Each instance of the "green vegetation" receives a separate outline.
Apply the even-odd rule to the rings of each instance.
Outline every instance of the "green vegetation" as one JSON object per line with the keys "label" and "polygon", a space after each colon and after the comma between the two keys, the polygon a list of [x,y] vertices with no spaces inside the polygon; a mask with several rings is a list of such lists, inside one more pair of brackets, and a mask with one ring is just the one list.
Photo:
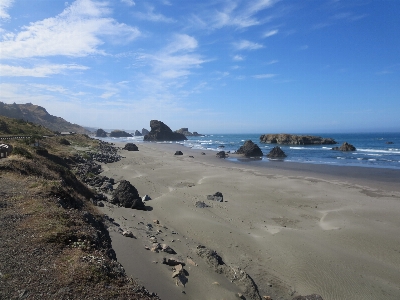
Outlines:
{"label": "green vegetation", "polygon": [[16,146],[16,148],[15,146],[12,152],[13,155],[19,155],[28,159],[32,159],[33,157],[31,153],[26,149],[25,148]]}
{"label": "green vegetation", "polygon": [[14,119],[2,116],[0,116],[0,136],[17,135],[33,136],[34,135],[38,136],[49,135],[53,135],[52,131],[42,126],[29,122],[27,122],[21,119]]}

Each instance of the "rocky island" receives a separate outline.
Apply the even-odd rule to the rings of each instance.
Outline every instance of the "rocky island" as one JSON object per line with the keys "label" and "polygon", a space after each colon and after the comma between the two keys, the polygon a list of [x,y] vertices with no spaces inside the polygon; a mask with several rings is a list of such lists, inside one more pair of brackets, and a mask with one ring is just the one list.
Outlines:
{"label": "rocky island", "polygon": [[311,145],[332,144],[338,144],[335,140],[331,138],[324,138],[316,136],[304,135],[281,134],[265,134],[260,136],[260,142],[263,143],[279,144],[286,145]]}
{"label": "rocky island", "polygon": [[167,125],[160,121],[156,120],[151,120],[150,123],[151,130],[149,134],[145,135],[143,140],[146,141],[180,141],[187,140],[187,138],[181,133],[173,132]]}

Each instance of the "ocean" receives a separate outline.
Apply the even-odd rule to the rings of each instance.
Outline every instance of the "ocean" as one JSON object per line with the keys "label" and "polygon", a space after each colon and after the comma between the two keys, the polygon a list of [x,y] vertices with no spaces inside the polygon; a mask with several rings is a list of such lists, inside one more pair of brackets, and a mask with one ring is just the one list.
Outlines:
{"label": "ocean", "polygon": [[[378,168],[400,169],[400,133],[348,133],[344,134],[309,134],[312,135],[335,139],[338,145],[311,145],[307,146],[299,145],[279,145],[288,157],[283,160],[289,162],[343,166],[350,166]],[[187,141],[176,143],[193,149],[232,152],[236,151],[247,140],[251,140],[259,146],[264,154],[268,154],[271,149],[278,145],[274,144],[264,144],[259,142],[259,138],[261,134],[209,134],[199,137],[188,137]],[[143,143],[143,137],[133,137],[131,138],[102,138],[102,140],[110,142],[124,142]],[[356,147],[356,151],[344,152],[330,150],[336,146],[340,146],[343,142],[347,142]],[[261,162],[268,163],[269,159],[263,156]],[[236,158],[227,158],[233,160],[239,160]]]}

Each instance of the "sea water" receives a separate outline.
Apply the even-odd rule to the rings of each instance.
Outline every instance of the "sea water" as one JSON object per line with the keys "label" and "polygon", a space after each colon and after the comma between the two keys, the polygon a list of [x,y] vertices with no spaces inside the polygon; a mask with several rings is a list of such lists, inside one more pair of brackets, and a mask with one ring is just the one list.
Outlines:
{"label": "sea water", "polygon": [[[339,144],[335,145],[288,145],[264,144],[259,141],[261,134],[208,134],[203,136],[191,137],[187,137],[188,140],[180,142],[168,142],[171,143],[176,143],[193,149],[232,152],[236,151],[247,140],[251,140],[259,146],[265,155],[269,153],[273,147],[278,146],[284,151],[287,156],[283,161],[290,162],[320,164],[325,164],[341,166],[349,166],[372,167],[396,169],[400,169],[400,133],[348,133],[344,134],[309,134],[326,138],[332,138]],[[101,139],[110,142],[124,142],[143,143],[143,137],[133,137],[131,138],[109,138]],[[332,150],[332,147],[339,146],[344,142],[347,142],[355,147],[356,151],[345,152]],[[267,162],[270,160],[266,157],[262,157],[262,161]]]}

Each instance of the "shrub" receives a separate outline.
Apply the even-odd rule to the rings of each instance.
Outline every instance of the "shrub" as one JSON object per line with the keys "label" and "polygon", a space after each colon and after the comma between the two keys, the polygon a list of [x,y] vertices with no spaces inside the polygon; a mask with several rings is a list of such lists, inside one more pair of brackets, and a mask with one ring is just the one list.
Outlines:
{"label": "shrub", "polygon": [[16,146],[16,147],[13,149],[12,154],[17,155],[19,155],[29,159],[32,159],[33,157],[31,153],[27,150],[24,148]]}

